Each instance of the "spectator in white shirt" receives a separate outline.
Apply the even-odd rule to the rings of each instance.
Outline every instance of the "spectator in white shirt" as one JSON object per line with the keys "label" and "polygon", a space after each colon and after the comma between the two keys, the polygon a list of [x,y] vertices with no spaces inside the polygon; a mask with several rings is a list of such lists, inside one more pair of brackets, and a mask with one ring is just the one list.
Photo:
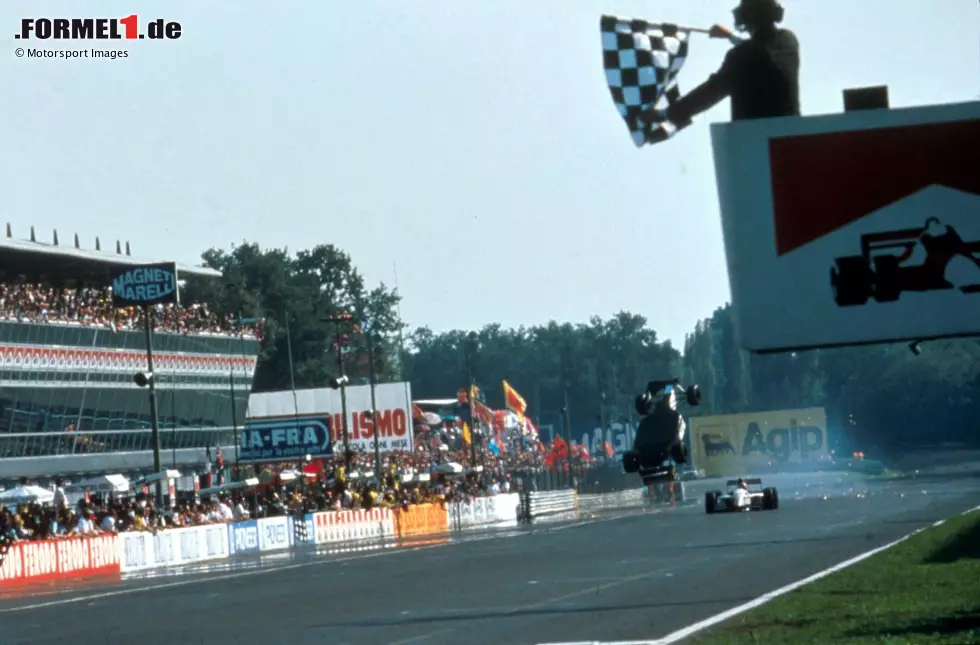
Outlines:
{"label": "spectator in white shirt", "polygon": [[115,517],[111,514],[106,514],[103,518],[99,524],[100,530],[107,532],[115,532],[116,528],[116,522]]}

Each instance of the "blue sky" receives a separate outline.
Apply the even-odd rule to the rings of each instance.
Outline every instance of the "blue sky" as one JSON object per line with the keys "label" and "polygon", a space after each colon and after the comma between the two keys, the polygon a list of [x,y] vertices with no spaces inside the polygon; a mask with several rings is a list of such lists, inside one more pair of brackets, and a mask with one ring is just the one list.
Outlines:
{"label": "blue sky", "polygon": [[[65,241],[76,231],[90,247],[95,240],[130,239],[136,256],[196,262],[202,249],[247,240],[294,250],[328,242],[347,250],[370,283],[392,283],[396,263],[406,322],[442,330],[499,322],[507,326],[606,317],[623,308],[645,315],[660,335],[679,343],[694,324],[729,298],[707,124],[728,119],[727,100],[669,143],[636,150],[604,84],[598,25],[602,13],[703,26],[730,21],[734,0],[609,1],[563,0],[257,2],[253,0],[5,1],[0,8],[10,52],[0,56],[7,96],[0,109],[0,132],[7,147],[0,163],[4,184],[3,216],[23,238],[32,224],[43,237],[56,227]],[[804,114],[839,112],[845,87],[888,83],[893,107],[970,100],[980,97],[980,10],[975,0],[785,0],[786,22],[803,43],[802,98]],[[179,21],[185,34],[179,41],[121,43],[130,56],[116,61],[16,59],[14,34],[22,17],[122,17],[133,13]],[[699,37],[680,79],[682,90],[694,87],[719,65],[728,45]],[[93,45],[45,42],[50,49]]]}

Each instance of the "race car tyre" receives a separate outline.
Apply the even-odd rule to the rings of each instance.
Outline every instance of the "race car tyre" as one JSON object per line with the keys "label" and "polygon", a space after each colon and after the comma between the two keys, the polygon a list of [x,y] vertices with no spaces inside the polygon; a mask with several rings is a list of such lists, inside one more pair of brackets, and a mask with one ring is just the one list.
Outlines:
{"label": "race car tyre", "polygon": [[707,514],[712,514],[716,512],[717,492],[707,492],[705,495],[705,509]]}
{"label": "race car tyre", "polygon": [[778,509],[778,491],[774,488],[765,488],[763,491],[763,510],[774,510]]}
{"label": "race car tyre", "polygon": [[635,451],[629,451],[623,454],[623,466],[626,473],[631,474],[637,473],[640,468],[640,455]]}
{"label": "race car tyre", "polygon": [[698,406],[701,401],[701,392],[699,386],[695,384],[691,384],[685,389],[687,404],[693,406]]}
{"label": "race car tyre", "polygon": [[635,409],[640,416],[648,416],[653,412],[654,406],[654,401],[652,396],[648,393],[644,393],[637,396],[635,400]]}
{"label": "race car tyre", "polygon": [[899,276],[901,269],[898,255],[881,255],[874,258],[875,277],[873,291],[873,297],[878,302],[892,302],[900,299],[901,287]]}
{"label": "race car tyre", "polygon": [[840,307],[862,305],[867,303],[872,293],[873,274],[868,259],[861,255],[836,258],[836,267],[830,269],[830,280],[836,304]]}

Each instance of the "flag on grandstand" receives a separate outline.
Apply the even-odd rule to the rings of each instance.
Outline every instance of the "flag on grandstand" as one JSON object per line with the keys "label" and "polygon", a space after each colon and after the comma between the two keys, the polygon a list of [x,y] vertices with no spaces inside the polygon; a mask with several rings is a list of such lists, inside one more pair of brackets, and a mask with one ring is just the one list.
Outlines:
{"label": "flag on grandstand", "polygon": [[602,442],[602,448],[606,455],[610,458],[614,456],[615,452],[613,446],[611,442],[607,440]]}
{"label": "flag on grandstand", "polygon": [[491,452],[496,456],[500,454],[500,448],[498,444],[497,439],[492,436],[488,443],[488,446]]}
{"label": "flag on grandstand", "polygon": [[424,412],[420,406],[413,402],[411,407],[412,413],[412,420],[419,419],[424,419]]}
{"label": "flag on grandstand", "polygon": [[523,397],[509,384],[507,380],[502,380],[506,408],[516,413],[522,422],[526,411],[527,405]]}
{"label": "flag on grandstand", "polygon": [[472,441],[469,425],[466,421],[465,423],[464,421],[462,429],[462,438],[464,442],[467,446],[471,445]]}
{"label": "flag on grandstand", "polygon": [[474,401],[473,406],[474,418],[487,426],[492,425],[493,419],[493,410],[485,404],[479,401]]}
{"label": "flag on grandstand", "polygon": [[691,122],[673,123],[667,117],[667,110],[680,96],[677,77],[687,58],[690,32],[669,24],[654,24],[646,21],[602,15],[600,24],[603,58],[606,81],[617,109],[627,125],[634,143],[638,147],[665,141]]}
{"label": "flag on grandstand", "polygon": [[547,469],[551,469],[559,459],[568,459],[569,452],[568,445],[561,436],[557,436],[553,441],[551,449],[545,458],[544,463]]}

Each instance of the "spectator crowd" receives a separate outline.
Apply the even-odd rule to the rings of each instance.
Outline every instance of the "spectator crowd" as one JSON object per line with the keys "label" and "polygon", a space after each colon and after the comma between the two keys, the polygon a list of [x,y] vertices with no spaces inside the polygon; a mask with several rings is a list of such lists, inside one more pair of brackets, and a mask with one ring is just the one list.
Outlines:
{"label": "spectator crowd", "polygon": [[[0,285],[0,320],[25,322],[76,325],[118,331],[143,329],[144,316],[141,308],[118,309],[113,306],[111,287],[97,288],[63,288],[27,283],[16,284],[4,283]],[[237,325],[234,316],[220,317],[203,304],[185,305],[157,305],[154,309],[154,324],[157,331],[174,333],[200,335],[236,335],[240,333],[249,338],[260,338],[261,325]]]}
{"label": "spectator crowd", "polygon": [[[266,468],[258,475],[263,484],[249,490],[244,489],[200,497],[191,493],[180,493],[172,508],[158,509],[151,494],[139,489],[129,494],[94,494],[83,496],[74,504],[70,504],[61,481],[56,482],[53,501],[47,504],[33,502],[0,508],[0,543],[135,531],[156,530],[268,517],[353,509],[402,508],[417,504],[463,502],[476,497],[511,492],[510,478],[505,475],[449,477],[438,475],[425,478],[415,476],[413,468],[416,462],[411,455],[399,455],[386,459],[380,478],[372,472],[368,478],[357,469],[367,464],[367,457],[353,459],[349,475],[345,466],[336,461],[325,464],[329,470],[307,474],[283,483],[275,470]],[[243,472],[241,478],[252,477],[256,474]]]}

